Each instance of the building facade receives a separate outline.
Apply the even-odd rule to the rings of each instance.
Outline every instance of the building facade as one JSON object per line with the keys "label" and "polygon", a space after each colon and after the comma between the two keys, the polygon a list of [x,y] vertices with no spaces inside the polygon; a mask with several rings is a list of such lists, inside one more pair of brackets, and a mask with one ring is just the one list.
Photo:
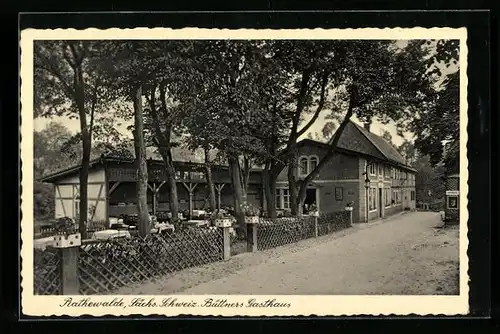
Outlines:
{"label": "building facade", "polygon": [[[307,187],[305,204],[309,206],[314,203],[318,208],[320,212],[331,212],[343,210],[348,203],[353,203],[353,222],[364,222],[385,217],[406,210],[414,210],[416,205],[415,178],[416,171],[404,163],[404,159],[394,147],[383,139],[351,121],[346,127],[337,145],[336,153],[333,157],[321,170],[319,174]],[[306,139],[298,143],[298,157],[295,175],[300,182],[313,170],[328,150],[328,144]],[[279,176],[276,197],[276,204],[278,209],[283,210],[289,209],[288,170],[284,170]]]}
{"label": "building facade", "polygon": [[[137,170],[133,160],[105,156],[91,162],[88,181],[88,214],[89,220],[106,220],[110,217],[118,217],[124,214],[136,214],[136,190]],[[175,162],[177,192],[180,210],[186,211],[209,208],[209,191],[203,170],[205,168],[202,164],[187,162]],[[54,184],[55,198],[55,218],[66,217],[76,218],[79,213],[79,167],[73,167],[45,177],[40,181]],[[168,212],[170,197],[163,161],[148,160],[148,187],[147,198],[149,211],[154,214],[158,212]],[[232,189],[229,172],[227,166],[212,166],[212,173],[215,186],[217,207],[223,207],[233,206]],[[260,171],[251,170],[250,173],[247,194],[248,201],[257,206],[262,206],[263,192]]]}
{"label": "building facade", "polygon": [[[385,217],[402,211],[415,209],[415,170],[406,165],[403,158],[393,146],[374,134],[350,121],[342,134],[334,156],[321,170],[319,174],[307,187],[305,204],[309,207],[313,204],[323,213],[343,210],[348,203],[353,203],[353,222],[364,222]],[[136,213],[135,181],[138,175],[133,161],[109,157],[103,157],[91,162],[88,185],[88,195],[89,219],[98,220],[106,220],[110,217]],[[203,171],[204,165],[184,162],[175,162],[177,190],[180,210],[208,208],[208,188]],[[77,217],[79,207],[79,187],[78,167],[74,167],[46,177],[41,181],[53,183],[55,190],[55,217]],[[148,204],[151,212],[169,211],[169,191],[162,162],[149,160],[148,165],[149,180],[148,191]],[[299,183],[316,167],[328,150],[328,144],[306,139],[297,144],[297,162],[294,172]],[[233,207],[233,201],[229,170],[226,166],[212,166],[212,173],[214,180],[218,207]],[[265,201],[261,170],[255,169],[250,172],[247,194],[247,201],[255,206],[265,208]],[[290,210],[290,198],[287,175],[288,170],[284,169],[278,177],[276,193],[276,209],[280,211]]]}

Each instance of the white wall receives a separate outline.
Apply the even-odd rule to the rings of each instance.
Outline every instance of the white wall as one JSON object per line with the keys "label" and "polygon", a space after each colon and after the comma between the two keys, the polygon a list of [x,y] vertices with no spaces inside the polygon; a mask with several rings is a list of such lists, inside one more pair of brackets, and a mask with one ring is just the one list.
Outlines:
{"label": "white wall", "polygon": [[[104,182],[105,180],[105,173],[104,168],[101,167],[101,168],[94,170],[89,171],[88,182]],[[58,183],[79,183],[79,175],[77,172],[76,174],[60,180]]]}
{"label": "white wall", "polygon": [[[79,185],[79,175],[72,175],[72,176],[59,180],[55,185],[55,218],[60,218],[66,216],[74,218],[75,219],[78,205]],[[106,220],[106,197],[105,174],[104,168],[100,168],[102,169],[90,171],[88,182],[93,184],[88,184],[88,209],[95,205],[95,212],[93,220]],[[87,218],[91,219],[91,215]]]}

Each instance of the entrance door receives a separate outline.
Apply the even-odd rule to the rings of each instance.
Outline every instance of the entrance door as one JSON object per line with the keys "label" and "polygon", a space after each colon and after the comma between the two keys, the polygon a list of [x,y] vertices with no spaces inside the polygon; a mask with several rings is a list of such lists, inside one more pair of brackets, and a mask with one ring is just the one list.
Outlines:
{"label": "entrance door", "polygon": [[379,209],[379,217],[383,217],[382,211],[383,209],[383,194],[382,190],[384,189],[380,188],[379,189],[379,197],[378,195],[379,201],[378,205]]}
{"label": "entrance door", "polygon": [[307,190],[306,188],[306,198],[304,202],[303,214],[304,213],[305,214],[309,213],[311,206],[312,205],[313,205],[317,208],[316,189],[312,188],[308,188]]}

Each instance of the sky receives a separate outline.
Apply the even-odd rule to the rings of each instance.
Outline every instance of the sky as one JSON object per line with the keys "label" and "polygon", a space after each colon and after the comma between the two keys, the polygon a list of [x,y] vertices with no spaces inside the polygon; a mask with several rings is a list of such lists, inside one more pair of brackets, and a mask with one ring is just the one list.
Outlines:
{"label": "sky", "polygon": [[[37,131],[43,130],[49,123],[55,121],[64,124],[71,133],[76,133],[80,131],[80,124],[78,119],[70,119],[67,117],[54,117],[50,118],[38,118],[34,119],[34,130]],[[405,138],[398,136],[396,130],[396,126],[394,122],[386,125],[374,120],[371,126],[371,132],[377,135],[381,135],[383,130],[386,130],[390,132],[392,136],[393,143],[399,146],[403,143],[404,139],[412,140],[413,136],[411,133],[405,133]],[[301,138],[307,138],[308,134],[311,133],[314,139],[317,132],[321,137],[322,130],[325,123],[325,119],[324,116],[328,114],[328,110],[325,110],[311,127]],[[125,135],[132,137],[132,135],[130,131],[125,128],[132,123],[124,122],[118,129]],[[352,121],[353,121],[361,125],[363,124],[353,115]],[[325,141],[330,138],[324,138]],[[306,119],[304,123],[308,120]]]}

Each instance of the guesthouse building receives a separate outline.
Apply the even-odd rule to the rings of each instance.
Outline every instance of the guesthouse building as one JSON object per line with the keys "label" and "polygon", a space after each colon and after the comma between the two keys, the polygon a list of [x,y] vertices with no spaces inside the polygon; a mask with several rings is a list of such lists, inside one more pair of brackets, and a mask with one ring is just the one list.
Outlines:
{"label": "guesthouse building", "polygon": [[[365,222],[376,219],[383,218],[402,211],[415,209],[415,180],[416,170],[405,164],[405,160],[397,150],[383,138],[370,132],[369,128],[361,126],[351,121],[347,125],[338,141],[336,153],[332,159],[322,168],[319,174],[307,187],[305,205],[309,206],[314,203],[320,212],[330,212],[344,210],[347,204],[353,203],[353,222]],[[299,182],[305,178],[316,166],[329,149],[328,144],[308,139],[304,139],[298,143],[298,156],[297,167],[294,171]],[[279,176],[276,198],[277,208],[282,209],[290,208],[287,172],[286,168]]]}

